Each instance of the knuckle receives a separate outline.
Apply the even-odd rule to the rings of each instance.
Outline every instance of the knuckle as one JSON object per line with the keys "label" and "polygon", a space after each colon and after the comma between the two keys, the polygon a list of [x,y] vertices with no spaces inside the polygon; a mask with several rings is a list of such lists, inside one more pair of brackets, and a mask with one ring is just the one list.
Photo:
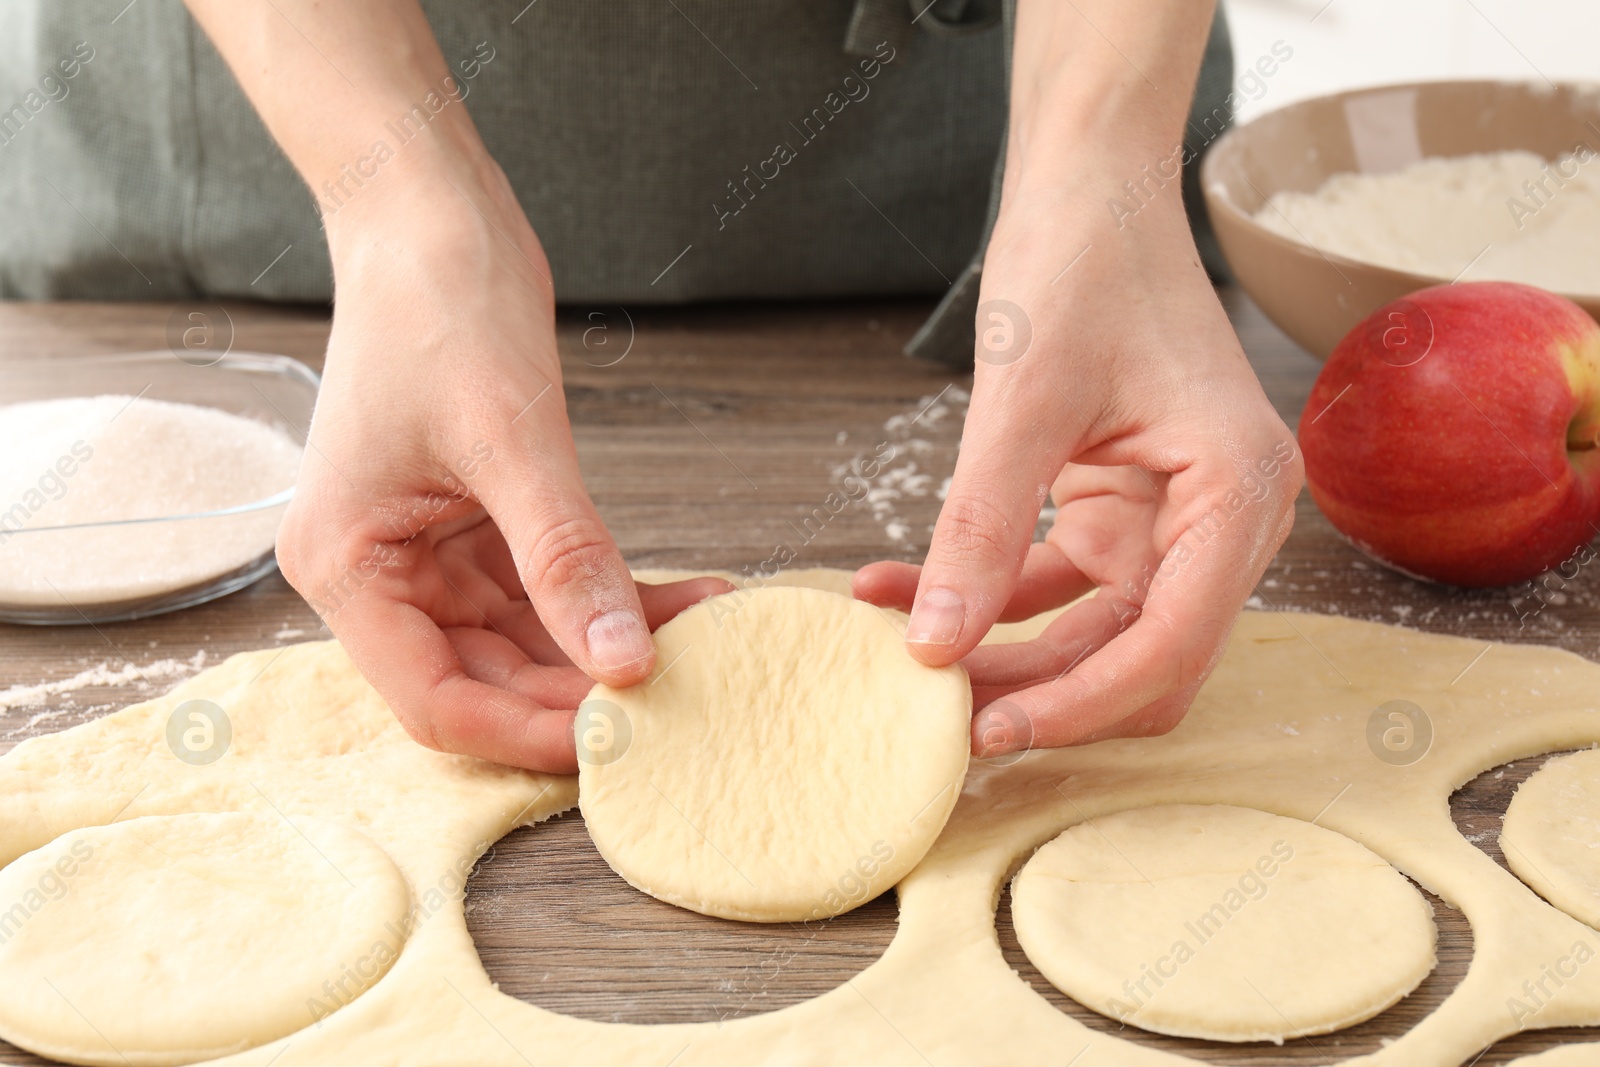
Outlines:
{"label": "knuckle", "polygon": [[1277,500],[1281,506],[1290,507],[1305,483],[1305,467],[1301,452],[1297,447],[1290,457],[1281,461],[1274,487]]}
{"label": "knuckle", "polygon": [[957,559],[990,562],[1006,561],[1010,555],[1014,538],[1011,533],[1012,521],[1006,510],[992,498],[982,493],[967,493],[947,499],[941,514],[945,550]]}
{"label": "knuckle", "polygon": [[[1296,518],[1295,509],[1291,506],[1285,509],[1278,526],[1274,532],[1275,542],[1271,547],[1274,554],[1286,542],[1292,531]],[[1263,571],[1271,559],[1263,560],[1262,567]]]}
{"label": "knuckle", "polygon": [[279,541],[278,558],[286,580],[332,628],[339,613],[349,604],[373,591],[373,583],[382,580],[387,569],[396,563],[396,554],[392,545],[350,535],[340,536],[321,530],[286,543]]}
{"label": "knuckle", "polygon": [[1152,655],[1152,663],[1158,664],[1165,660],[1171,663],[1171,670],[1163,673],[1163,677],[1175,679],[1174,686],[1181,684],[1184,664],[1190,654],[1185,641],[1185,635],[1182,629],[1171,615],[1153,607],[1148,611],[1141,610],[1138,622],[1141,629],[1140,636]]}
{"label": "knuckle", "polygon": [[304,593],[307,584],[302,552],[302,542],[281,532],[280,533],[275,552],[278,567],[288,584],[297,591]]}
{"label": "knuckle", "polygon": [[1179,703],[1171,706],[1150,712],[1142,717],[1136,728],[1136,736],[1145,737],[1153,737],[1162,736],[1171,732],[1180,724],[1186,715],[1188,708],[1187,703]]}
{"label": "knuckle", "polygon": [[1212,644],[1207,640],[1195,640],[1191,631],[1192,623],[1183,622],[1166,611],[1145,611],[1139,616],[1140,640],[1146,650],[1149,677],[1159,680],[1156,691],[1158,704],[1164,707],[1170,702],[1180,707],[1186,707],[1221,655],[1225,643]]}
{"label": "knuckle", "polygon": [[302,594],[306,593],[313,579],[313,571],[321,540],[312,529],[313,521],[309,509],[296,498],[287,510],[281,523],[276,542],[276,556],[279,568],[287,582]]}
{"label": "knuckle", "polygon": [[525,581],[540,592],[550,593],[568,589],[599,577],[608,570],[613,550],[609,538],[599,523],[586,517],[573,517],[558,522],[543,531],[536,540],[526,559]]}
{"label": "knuckle", "polygon": [[420,700],[416,691],[409,696],[396,695],[387,700],[394,717],[413,741],[429,750],[443,752],[447,750],[438,725],[430,710],[439,700],[439,684],[422,686]]}
{"label": "knuckle", "polygon": [[408,735],[418,744],[432,751],[443,752],[447,750],[439,737],[437,728],[431,720],[425,717],[397,714],[398,719]]}
{"label": "knuckle", "polygon": [[1305,481],[1305,465],[1303,454],[1297,446],[1288,460],[1284,461],[1283,468],[1283,485],[1287,496],[1291,499],[1297,496]]}

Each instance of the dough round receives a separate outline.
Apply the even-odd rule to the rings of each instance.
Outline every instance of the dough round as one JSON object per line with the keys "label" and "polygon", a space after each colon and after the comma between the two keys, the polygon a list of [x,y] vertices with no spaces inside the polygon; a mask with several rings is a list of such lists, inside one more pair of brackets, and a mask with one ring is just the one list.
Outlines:
{"label": "dough round", "polygon": [[1499,840],[1508,865],[1521,880],[1551,904],[1584,923],[1600,929],[1600,751],[1592,749],[1552,759],[1520,786],[1508,807]]}
{"label": "dough round", "polygon": [[[700,577],[721,577],[743,588],[796,587],[820,589],[851,597],[854,571],[823,567],[779,570],[771,579],[725,571],[643,568],[632,570],[633,577],[638,581],[653,584],[662,584]],[[1095,596],[1093,590],[1071,603],[1016,622],[995,624],[979,643],[985,645],[1025,642],[1038,638],[1052,622],[1080,601]],[[902,630],[908,617],[906,613],[890,609],[883,609]]]}
{"label": "dough round", "polygon": [[0,1036],[25,1049],[67,1063],[120,1066],[188,1064],[242,1051],[299,1031],[359,996],[382,976],[399,953],[409,919],[410,894],[404,877],[381,848],[355,831],[309,819],[236,813],[151,816],[68,833],[0,870],[0,966],[7,992],[0,1000]]}
{"label": "dough round", "polygon": [[657,630],[658,663],[650,679],[624,691],[598,685],[578,713],[580,803],[590,834],[603,857],[632,885],[663,900],[710,916],[768,922],[825,918],[859,906],[898,882],[929,850],[958,798],[968,761],[971,693],[961,667],[928,668],[908,656],[899,629],[878,608],[832,593],[800,587],[729,592],[691,608]]}
{"label": "dough round", "polygon": [[1233,1042],[1270,1041],[1337,1030],[1376,1015],[1412,990],[1434,967],[1436,934],[1430,905],[1410,883],[1381,858],[1344,836],[1298,820],[1232,806],[1174,805],[1130,810],[1075,825],[1038,850],[1013,881],[1013,918],[1019,941],[1030,959],[1056,987],[1093,1010],[1152,1032]]}

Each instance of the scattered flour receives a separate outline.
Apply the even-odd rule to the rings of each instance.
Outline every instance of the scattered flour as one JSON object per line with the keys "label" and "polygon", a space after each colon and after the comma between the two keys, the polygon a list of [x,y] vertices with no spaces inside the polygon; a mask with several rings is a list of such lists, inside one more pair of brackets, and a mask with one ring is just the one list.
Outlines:
{"label": "scattered flour", "polygon": [[[186,677],[203,669],[207,656],[205,650],[201,650],[188,660],[164,659],[141,666],[128,663],[114,670],[106,661],[64,679],[32,685],[18,685],[0,691],[0,713],[15,709],[42,705],[53,698],[87,689],[134,685],[147,689],[157,682]],[[45,718],[56,713],[47,711]]]}
{"label": "scattered flour", "polygon": [[97,396],[35,401],[0,406],[0,605],[39,607],[104,604],[160,595],[205,582],[246,565],[273,548],[281,506],[234,515],[117,526],[84,525],[219,511],[270,498],[294,485],[302,448],[284,433],[260,422],[212,408],[123,396]]}
{"label": "scattered flour", "polygon": [[1571,295],[1600,296],[1600,157],[1581,145],[1572,154],[1550,162],[1526,150],[1426,159],[1393,173],[1337,174],[1313,193],[1278,192],[1255,216],[1257,223],[1290,239],[1307,241],[1322,251],[1377,265],[1449,279],[1516,281]]}
{"label": "scattered flour", "polygon": [[43,732],[54,732],[60,728],[51,726],[49,730],[40,731],[41,725],[53,723],[58,720],[69,716],[84,719],[98,717],[116,708],[117,704],[95,704],[83,709],[72,707],[66,707],[42,711],[32,716],[17,729],[7,732],[6,737],[21,736],[30,736]]}
{"label": "scattered flour", "polygon": [[[938,393],[921,397],[914,406],[885,420],[883,438],[875,448],[859,450],[850,460],[832,468],[832,482],[846,488],[848,479],[863,477],[864,465],[876,457],[883,463],[861,498],[891,544],[910,557],[926,550],[918,541],[932,536],[939,503],[947,499],[971,398],[969,391],[953,385]],[[1041,512],[1034,536],[1037,541],[1054,523],[1057,509],[1048,502]],[[920,505],[910,503],[925,498],[929,503]]]}
{"label": "scattered flour", "polygon": [[[883,462],[861,498],[891,544],[909,554],[921,550],[914,537],[919,527],[901,512],[901,505],[912,499],[943,500],[951,478],[923,468],[928,464],[952,470],[970,400],[969,391],[953,385],[938,393],[920,398],[915,407],[889,417],[884,424],[884,437],[876,447],[860,450],[849,461],[832,468],[833,484],[843,487],[851,477],[863,477],[864,464],[875,458]],[[919,517],[928,516],[930,521],[919,524],[924,534],[932,533],[934,509],[919,509]]]}

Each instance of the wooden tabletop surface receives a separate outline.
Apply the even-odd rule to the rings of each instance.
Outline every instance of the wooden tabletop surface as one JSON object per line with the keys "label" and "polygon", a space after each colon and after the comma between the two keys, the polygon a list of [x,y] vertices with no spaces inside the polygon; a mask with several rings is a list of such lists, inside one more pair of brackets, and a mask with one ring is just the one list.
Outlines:
{"label": "wooden tabletop surface", "polygon": [[[969,377],[906,359],[899,350],[929,308],[921,301],[670,309],[585,309],[564,313],[561,337],[568,401],[587,485],[628,559],[639,566],[741,568],[764,560],[830,492],[843,464],[889,440],[936,485],[952,471]],[[724,922],[683,911],[636,893],[605,867],[575,814],[504,839],[480,864],[468,891],[468,921],[490,973],[510,995],[584,1018],[638,1022],[712,1021],[781,1008],[831,989],[875,960],[895,933],[892,893],[815,931]],[[314,614],[275,574],[241,593],[173,615],[99,627],[0,627],[0,689],[69,680],[98,665],[147,678],[122,685],[57,687],[26,706],[0,709],[0,753],[28,736],[58,730],[165,690],[202,651],[210,663],[234,652],[326,636]],[[1346,546],[1303,494],[1294,533],[1257,590],[1263,607],[1333,612],[1469,637],[1549,643],[1600,659],[1600,598],[1591,572],[1580,575],[1534,615],[1508,591],[1467,593],[1428,586],[1380,569]],[[1119,1031],[1125,1037],[1216,1063],[1326,1063],[1376,1049],[1436,1006],[1461,978],[1471,957],[1471,931],[1461,915],[1436,902],[1440,932],[1440,966],[1409,999],[1371,1021],[1341,1033],[1270,1046],[1232,1046]],[[0,360],[166,348],[172,305],[0,304]],[[794,566],[857,566],[879,558],[919,558],[939,502],[930,492],[893,501],[892,515],[849,508],[806,545]],[[1270,398],[1293,427],[1319,366],[1236,292],[1223,297]],[[325,310],[229,306],[236,350],[288,353],[318,368],[328,332]],[[1514,787],[1542,762],[1542,757],[1491,770],[1464,787],[1451,801],[1459,827],[1498,860],[1494,833]],[[1051,1002],[1098,1030],[1118,1028],[1054,991],[1020,953],[1004,898],[997,923],[1007,959]],[[1531,1032],[1492,1047],[1477,1062],[1490,1065],[1574,1039],[1600,1039],[1600,1031]],[[43,1062],[0,1043],[0,1063]],[[905,426],[935,398],[936,412]]]}

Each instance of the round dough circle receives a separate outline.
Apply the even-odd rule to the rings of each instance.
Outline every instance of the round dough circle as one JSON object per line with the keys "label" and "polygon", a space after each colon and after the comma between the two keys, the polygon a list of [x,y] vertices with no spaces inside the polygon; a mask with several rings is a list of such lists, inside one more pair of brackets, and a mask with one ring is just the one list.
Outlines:
{"label": "round dough circle", "polygon": [[1263,1041],[1330,1032],[1370,1018],[1408,994],[1434,967],[1436,934],[1431,907],[1418,891],[1383,859],[1340,834],[1297,820],[1244,808],[1216,805],[1173,805],[1130,810],[1075,825],[1039,849],[1013,881],[1014,930],[1027,955],[1051,983],[1092,1010],[1157,1033],[1230,1042]]}
{"label": "round dough circle", "polygon": [[[658,898],[704,914],[747,921],[794,921],[830,917],[864,903],[898,882],[932,847],[959,795],[968,760],[971,693],[961,667],[930,668],[909,657],[898,629],[873,606],[836,594],[805,588],[767,588],[726,593],[689,609],[656,631],[658,663],[650,679],[626,690],[596,686],[578,716],[580,804],[590,835],[608,863],[632,885]],[[599,755],[586,744],[586,723],[604,722],[607,739],[626,738],[628,744]]]}
{"label": "round dough circle", "polygon": [[1600,929],[1600,750],[1591,749],[1551,759],[1519,787],[1507,810],[1499,840],[1508,866],[1521,880],[1551,904],[1584,923]]}
{"label": "round dough circle", "polygon": [[119,1066],[188,1064],[242,1051],[299,1031],[351,1000],[378,981],[398,954],[409,919],[410,895],[405,878],[382,849],[356,831],[310,819],[235,813],[152,816],[67,833],[0,870],[0,898],[11,910],[0,916],[0,972],[6,976],[6,996],[0,999],[0,1037],[40,1055],[70,1063]]}

